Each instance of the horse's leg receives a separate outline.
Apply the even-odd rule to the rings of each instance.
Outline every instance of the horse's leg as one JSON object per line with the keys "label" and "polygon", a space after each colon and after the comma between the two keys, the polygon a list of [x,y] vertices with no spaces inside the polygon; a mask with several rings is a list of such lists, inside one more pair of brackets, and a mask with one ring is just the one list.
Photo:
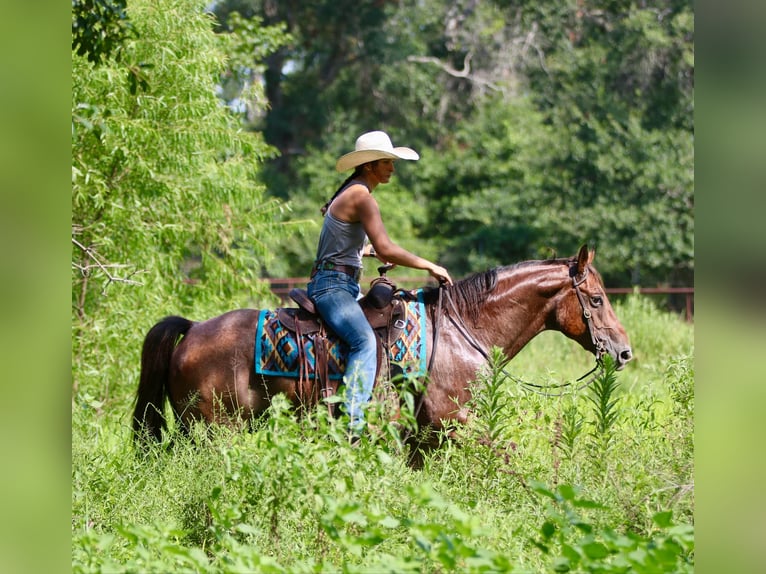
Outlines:
{"label": "horse's leg", "polygon": [[[425,455],[439,447],[444,440],[454,438],[456,424],[466,424],[470,411],[465,405],[471,399],[470,381],[476,380],[478,370],[482,364],[483,358],[473,349],[466,350],[449,330],[445,328],[441,333],[438,349],[424,394],[416,399],[417,421],[420,432],[408,439],[411,454],[409,464],[414,468],[422,468]],[[431,334],[429,334],[429,351]]]}

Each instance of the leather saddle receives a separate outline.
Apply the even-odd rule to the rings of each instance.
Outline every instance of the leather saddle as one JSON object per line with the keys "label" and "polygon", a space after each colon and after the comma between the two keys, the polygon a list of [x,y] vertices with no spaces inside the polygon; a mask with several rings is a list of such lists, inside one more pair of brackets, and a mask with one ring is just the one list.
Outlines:
{"label": "leather saddle", "polygon": [[[299,356],[305,357],[302,347],[304,343],[304,337],[310,338],[314,343],[315,369],[313,380],[305,374],[306,369],[301,367],[297,391],[299,398],[304,405],[313,404],[336,393],[340,381],[332,381],[328,375],[328,355],[330,344],[327,337],[332,332],[317,313],[314,303],[304,289],[293,288],[289,293],[290,297],[299,307],[277,309],[277,315],[280,322],[286,329],[294,333],[299,346]],[[406,303],[403,295],[398,294],[395,285],[387,278],[382,276],[373,280],[369,291],[359,303],[378,340],[378,356],[376,377],[380,374],[383,364],[387,362],[388,350],[399,337],[406,323]],[[328,405],[332,414],[332,405]]]}

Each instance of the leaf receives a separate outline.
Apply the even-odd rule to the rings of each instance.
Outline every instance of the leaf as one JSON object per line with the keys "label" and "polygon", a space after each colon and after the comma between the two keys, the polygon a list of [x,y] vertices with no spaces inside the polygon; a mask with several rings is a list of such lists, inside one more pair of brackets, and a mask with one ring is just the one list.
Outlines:
{"label": "leaf", "polygon": [[541,483],[536,482],[531,484],[531,489],[536,492],[553,500],[559,500],[555,493],[546,487]]}
{"label": "leaf", "polygon": [[672,516],[672,511],[664,511],[656,513],[652,516],[652,519],[655,524],[661,528],[667,528],[673,525]]}
{"label": "leaf", "polygon": [[599,509],[603,509],[608,508],[600,503],[593,501],[585,499],[576,499],[572,501],[572,506],[579,508]]}
{"label": "leaf", "polygon": [[571,485],[563,484],[558,487],[558,491],[564,500],[567,500],[571,501],[575,499],[576,494],[575,490]]}
{"label": "leaf", "polygon": [[241,523],[234,526],[234,530],[243,534],[249,534],[256,535],[262,532],[257,528],[249,524],[245,523]]}
{"label": "leaf", "polygon": [[379,525],[383,527],[393,529],[399,527],[401,523],[398,519],[390,516],[387,516],[378,522]]}
{"label": "leaf", "polygon": [[548,540],[554,535],[556,528],[553,523],[549,521],[545,521],[541,527],[541,532],[544,538]]}
{"label": "leaf", "polygon": [[572,565],[577,565],[581,559],[581,556],[577,549],[569,544],[563,543],[561,547],[561,550],[564,556],[569,559]]}
{"label": "leaf", "polygon": [[376,455],[380,463],[385,466],[392,465],[393,461],[392,457],[387,453],[381,449],[376,450]]}
{"label": "leaf", "polygon": [[553,562],[552,568],[556,572],[569,572],[571,569],[570,560],[564,557],[557,557]]}
{"label": "leaf", "polygon": [[604,558],[609,555],[609,551],[605,545],[599,542],[590,542],[582,546],[584,552],[589,558],[594,559],[600,559]]}

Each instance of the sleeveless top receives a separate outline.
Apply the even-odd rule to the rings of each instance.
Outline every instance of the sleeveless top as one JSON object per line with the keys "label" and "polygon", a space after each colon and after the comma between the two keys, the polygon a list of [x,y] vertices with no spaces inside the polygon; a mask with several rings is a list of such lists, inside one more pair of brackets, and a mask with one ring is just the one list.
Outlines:
{"label": "sleeveless top", "polygon": [[350,223],[334,218],[328,210],[325,216],[319,239],[316,258],[316,263],[329,261],[341,265],[350,265],[354,267],[362,267],[362,253],[366,236],[362,222]]}

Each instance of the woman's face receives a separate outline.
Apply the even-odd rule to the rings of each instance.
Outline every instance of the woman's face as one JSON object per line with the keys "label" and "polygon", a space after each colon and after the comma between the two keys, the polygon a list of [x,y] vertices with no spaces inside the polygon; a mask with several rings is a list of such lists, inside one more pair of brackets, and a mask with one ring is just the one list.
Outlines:
{"label": "woman's face", "polygon": [[394,167],[394,160],[390,159],[382,159],[371,162],[371,166],[370,175],[374,177],[379,183],[388,183],[395,170]]}

